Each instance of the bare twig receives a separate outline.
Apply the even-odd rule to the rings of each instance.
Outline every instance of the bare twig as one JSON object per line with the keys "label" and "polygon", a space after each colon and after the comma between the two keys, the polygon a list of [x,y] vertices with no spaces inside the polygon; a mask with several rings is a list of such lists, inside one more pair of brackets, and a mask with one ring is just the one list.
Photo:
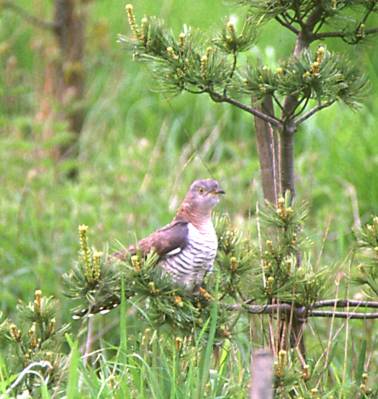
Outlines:
{"label": "bare twig", "polygon": [[[344,311],[337,311],[315,310],[312,308],[307,308],[303,306],[293,308],[290,304],[255,305],[237,304],[230,305],[225,305],[225,308],[230,311],[239,311],[242,309],[251,314],[272,314],[278,311],[278,310],[284,314],[288,314],[293,311],[298,319],[309,317],[326,317],[350,319],[378,319],[378,312],[367,313]],[[345,305],[342,307],[366,305],[362,307],[370,307],[375,308],[377,303],[373,302],[353,301],[344,300],[344,302],[340,301],[340,304]],[[335,306],[335,300],[328,301],[320,301],[327,304],[323,304],[317,307],[326,306]],[[336,299],[336,305],[339,303]],[[374,306],[367,306],[371,304]]]}
{"label": "bare twig", "polygon": [[225,85],[223,92],[223,96],[225,96],[227,95],[227,91],[230,83],[231,82],[236,69],[238,57],[238,55],[235,51],[233,54],[233,61],[231,70],[228,78]]}
{"label": "bare twig", "polygon": [[332,100],[322,104],[320,104],[310,110],[301,117],[295,120],[295,125],[297,126],[301,124],[305,121],[311,117],[316,113],[327,107],[331,106],[335,101],[336,100]]}
{"label": "bare twig", "polygon": [[334,311],[311,310],[310,310],[309,311],[308,316],[315,317],[331,317],[347,319],[378,319],[378,312],[370,313],[349,312],[345,311],[346,312],[338,311],[334,312]]}
{"label": "bare twig", "polygon": [[292,32],[297,35],[299,33],[298,29],[296,29],[293,25],[277,16],[275,19],[283,26],[290,30]]}
{"label": "bare twig", "polygon": [[32,25],[40,29],[48,30],[53,31],[57,29],[57,27],[55,23],[50,21],[46,21],[39,18],[31,14],[23,8],[14,3],[14,1],[2,1],[0,4],[3,8],[11,10],[16,14]]}
{"label": "bare twig", "polygon": [[376,301],[363,301],[344,299],[330,299],[328,300],[322,300],[315,302],[312,306],[312,308],[328,307],[332,307],[334,306],[339,308],[342,307],[346,307],[350,306],[355,307],[374,308],[378,308],[378,302]]}
{"label": "bare twig", "polygon": [[251,107],[234,99],[209,90],[208,92],[211,98],[216,102],[225,102],[233,105],[269,123],[274,127],[281,128],[283,125],[282,121],[259,110]]}

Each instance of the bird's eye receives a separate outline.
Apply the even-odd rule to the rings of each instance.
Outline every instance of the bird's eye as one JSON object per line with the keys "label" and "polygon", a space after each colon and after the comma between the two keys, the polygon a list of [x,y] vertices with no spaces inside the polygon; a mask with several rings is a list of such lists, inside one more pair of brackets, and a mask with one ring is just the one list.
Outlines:
{"label": "bird's eye", "polygon": [[203,194],[204,192],[204,190],[201,186],[198,190],[200,194]]}

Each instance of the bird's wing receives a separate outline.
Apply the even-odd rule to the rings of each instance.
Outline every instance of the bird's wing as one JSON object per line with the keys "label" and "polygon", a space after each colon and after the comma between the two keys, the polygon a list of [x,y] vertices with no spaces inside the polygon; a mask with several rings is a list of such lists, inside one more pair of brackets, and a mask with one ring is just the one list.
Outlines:
{"label": "bird's wing", "polygon": [[188,222],[176,219],[168,225],[156,231],[140,241],[135,245],[128,247],[127,251],[121,251],[113,255],[114,256],[120,259],[124,259],[129,254],[134,254],[138,252],[145,256],[153,250],[161,257],[165,255],[177,253],[181,251],[187,245],[188,231]]}
{"label": "bird's wing", "polygon": [[183,221],[173,221],[173,222],[143,239],[134,247],[136,251],[140,250],[143,255],[146,255],[153,250],[161,257],[170,253],[181,250],[186,246],[188,234],[188,223]]}

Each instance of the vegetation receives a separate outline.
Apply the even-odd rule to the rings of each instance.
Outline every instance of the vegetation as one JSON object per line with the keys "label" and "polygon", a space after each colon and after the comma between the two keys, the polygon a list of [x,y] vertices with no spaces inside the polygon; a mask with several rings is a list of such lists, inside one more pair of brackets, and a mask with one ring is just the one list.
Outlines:
{"label": "vegetation", "polygon": [[[155,83],[147,71],[131,62],[116,41],[116,34],[124,32],[126,16],[119,11],[125,6],[118,1],[106,2],[94,1],[84,5],[87,16],[86,92],[79,104],[86,114],[77,145],[78,158],[57,157],[55,149],[72,143],[69,121],[58,118],[51,122],[54,135],[45,135],[47,121],[38,117],[45,79],[44,51],[54,54],[51,36],[25,22],[3,4],[0,31],[2,73],[1,80],[1,159],[0,166],[1,248],[1,323],[0,388],[2,396],[66,397],[246,398],[251,350],[264,346],[279,347],[268,339],[271,329],[277,331],[276,310],[264,306],[275,297],[283,305],[293,301],[304,306],[308,317],[306,330],[307,358],[302,360],[296,350],[276,351],[276,397],[330,398],[377,397],[377,330],[373,320],[338,319],[337,312],[359,314],[371,311],[361,309],[361,301],[377,303],[377,234],[378,194],[375,116],[376,97],[365,95],[363,107],[356,112],[337,104],[302,125],[297,135],[297,201],[293,207],[287,198],[271,208],[263,205],[257,154],[250,119],[227,104],[211,104],[202,96],[185,95],[173,99],[170,95],[148,91]],[[187,298],[153,276],[154,257],[110,265],[106,255],[167,222],[192,179],[210,175],[222,181],[228,194],[218,213],[230,215],[218,219],[220,247],[216,270],[201,298]],[[209,29],[209,4],[138,1],[138,12],[159,15],[172,23],[178,39],[184,22],[218,33],[217,19],[230,14],[229,6],[212,3]],[[259,34],[259,41],[248,45],[248,55],[275,71],[293,45],[292,33],[267,23]],[[344,51],[364,65],[374,93],[378,82],[378,63],[374,43],[367,38],[358,48],[339,42],[327,45],[328,52]],[[101,310],[120,305],[111,313],[71,322],[72,314],[80,315],[100,304]],[[52,10],[44,3],[38,17],[46,21]],[[302,254],[302,268],[293,268],[298,247]],[[29,14],[38,2],[18,2]],[[73,167],[80,172],[76,180],[66,178]],[[34,294],[33,303],[16,306],[20,299],[26,304]],[[81,242],[77,238],[77,226],[81,225]],[[309,62],[319,55],[314,47]],[[222,31],[217,42],[222,48]],[[75,297],[74,303],[62,293]],[[235,22],[236,31],[243,26]]]}

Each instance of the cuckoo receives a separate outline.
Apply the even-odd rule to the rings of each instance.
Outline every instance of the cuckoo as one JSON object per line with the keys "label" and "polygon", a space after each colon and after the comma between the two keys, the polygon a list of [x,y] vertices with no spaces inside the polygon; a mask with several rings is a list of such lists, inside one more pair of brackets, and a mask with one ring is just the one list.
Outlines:
{"label": "cuckoo", "polygon": [[[171,279],[173,284],[183,289],[189,293],[197,293],[207,273],[212,269],[218,246],[218,241],[211,217],[212,209],[219,203],[221,196],[225,193],[216,180],[210,179],[195,180],[191,186],[171,223],[156,231],[141,240],[135,245],[130,246],[125,250],[114,253],[111,258],[123,260],[134,254],[145,256],[153,250],[158,256],[156,267],[161,268],[163,273],[167,274]],[[105,314],[120,304],[119,298],[115,296],[108,303],[82,310],[75,314],[73,318],[80,318],[86,315],[91,316],[97,313]]]}
{"label": "cuckoo", "polygon": [[159,257],[158,266],[171,277],[173,283],[189,291],[197,289],[201,284],[207,272],[212,269],[218,246],[218,242],[211,215],[213,209],[225,192],[216,180],[210,179],[195,180],[191,186],[171,223],[156,231],[140,241],[135,246],[131,246],[125,251],[119,252],[115,255],[121,259],[137,252],[145,256],[151,251],[155,251]]}

